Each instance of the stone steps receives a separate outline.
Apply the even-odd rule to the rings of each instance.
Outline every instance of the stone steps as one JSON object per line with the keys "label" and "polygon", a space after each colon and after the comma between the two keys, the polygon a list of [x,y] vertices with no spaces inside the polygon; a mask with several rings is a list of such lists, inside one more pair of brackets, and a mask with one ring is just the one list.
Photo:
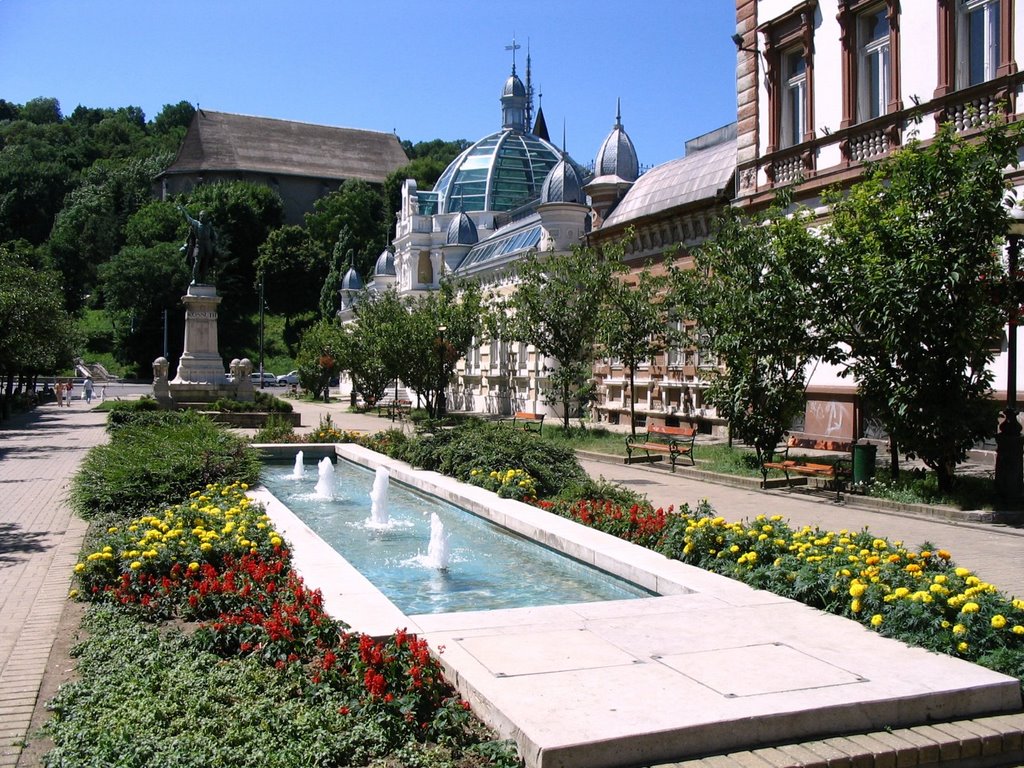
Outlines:
{"label": "stone steps", "polygon": [[836,737],[710,756],[676,762],[658,764],[648,768],[910,768],[914,766],[955,766],[959,768],[1007,768],[1024,765],[1024,712],[1018,713]]}

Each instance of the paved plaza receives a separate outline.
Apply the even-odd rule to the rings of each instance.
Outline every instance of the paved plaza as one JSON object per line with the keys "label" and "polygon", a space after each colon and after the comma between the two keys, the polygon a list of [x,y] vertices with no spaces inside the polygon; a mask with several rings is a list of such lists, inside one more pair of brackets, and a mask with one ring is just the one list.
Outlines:
{"label": "paved plaza", "polygon": [[[17,764],[64,607],[74,565],[87,525],[72,515],[66,500],[68,483],[88,449],[106,440],[103,416],[77,401],[70,409],[48,404],[0,424],[0,682],[0,768]],[[926,542],[950,550],[959,564],[966,566],[1010,595],[1024,596],[1024,530],[1007,526],[888,514],[777,491],[765,493],[687,479],[663,468],[585,461],[587,471],[630,486],[647,494],[658,505],[693,503],[706,497],[727,520],[763,513],[780,514],[798,524],[812,524],[834,529],[867,527],[879,536],[900,539],[912,547]],[[329,413],[337,427],[374,431],[391,424],[386,418],[346,413],[345,404],[299,403],[304,432],[316,426],[321,416]]]}

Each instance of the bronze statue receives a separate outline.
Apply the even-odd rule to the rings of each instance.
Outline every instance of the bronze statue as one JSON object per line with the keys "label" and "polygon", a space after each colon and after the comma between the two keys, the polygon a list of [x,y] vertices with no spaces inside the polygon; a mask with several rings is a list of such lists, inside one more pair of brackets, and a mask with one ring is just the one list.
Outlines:
{"label": "bronze statue", "polygon": [[179,209],[184,215],[190,226],[187,242],[182,246],[181,251],[185,253],[186,260],[192,264],[192,279],[191,284],[199,284],[205,280],[212,263],[214,248],[214,233],[212,224],[205,221],[205,211],[199,213],[199,219],[193,219],[184,207],[179,205]]}

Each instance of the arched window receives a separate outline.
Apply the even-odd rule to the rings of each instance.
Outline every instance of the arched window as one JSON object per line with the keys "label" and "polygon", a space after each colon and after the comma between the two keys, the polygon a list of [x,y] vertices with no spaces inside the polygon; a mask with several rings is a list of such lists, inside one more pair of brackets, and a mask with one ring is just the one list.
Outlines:
{"label": "arched window", "polygon": [[431,284],[434,282],[433,275],[433,268],[430,257],[429,251],[421,251],[418,259],[417,280],[419,284]]}

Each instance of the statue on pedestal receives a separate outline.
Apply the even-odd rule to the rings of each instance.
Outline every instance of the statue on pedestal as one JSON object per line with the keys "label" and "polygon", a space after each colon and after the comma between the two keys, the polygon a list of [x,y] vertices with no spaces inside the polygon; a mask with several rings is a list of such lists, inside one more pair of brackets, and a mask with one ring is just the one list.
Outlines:
{"label": "statue on pedestal", "polygon": [[188,238],[180,250],[185,254],[187,262],[192,263],[192,285],[204,283],[207,279],[208,273],[211,267],[215,248],[215,236],[212,223],[205,221],[205,211],[200,212],[198,219],[193,219],[184,207],[179,205],[179,209],[185,217],[190,227]]}

